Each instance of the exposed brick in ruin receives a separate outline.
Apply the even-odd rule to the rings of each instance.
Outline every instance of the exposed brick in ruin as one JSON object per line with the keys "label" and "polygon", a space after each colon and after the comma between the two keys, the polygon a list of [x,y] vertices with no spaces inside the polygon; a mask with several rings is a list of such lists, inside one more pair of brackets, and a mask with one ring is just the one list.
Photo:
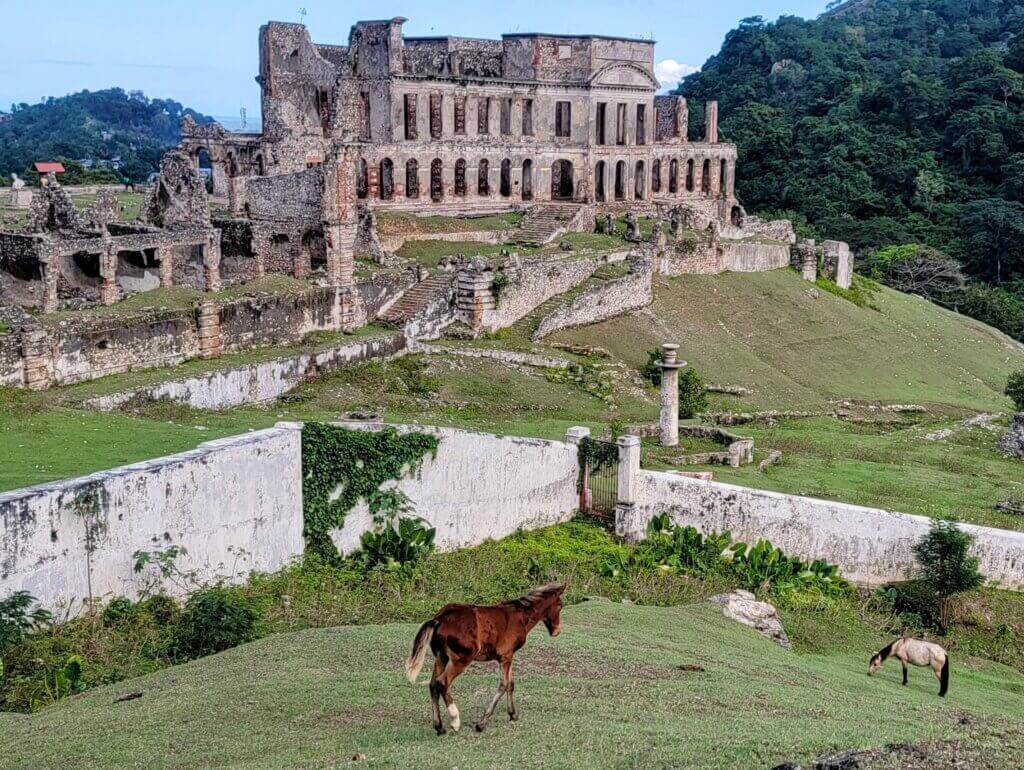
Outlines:
{"label": "exposed brick in ruin", "polygon": [[223,346],[221,331],[221,322],[219,309],[216,303],[207,301],[199,302],[196,308],[196,314],[198,330],[199,357],[205,359],[221,357]]}
{"label": "exposed brick in ruin", "polygon": [[705,127],[705,142],[709,144],[718,144],[718,101],[709,101],[706,106]]}

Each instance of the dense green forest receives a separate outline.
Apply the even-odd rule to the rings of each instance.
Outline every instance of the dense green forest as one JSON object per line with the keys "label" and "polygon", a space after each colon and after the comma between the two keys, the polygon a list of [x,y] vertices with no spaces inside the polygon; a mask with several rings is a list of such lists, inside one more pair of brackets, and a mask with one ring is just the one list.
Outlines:
{"label": "dense green forest", "polygon": [[773,23],[750,17],[728,34],[720,51],[677,89],[690,100],[699,131],[704,100],[720,100],[720,136],[739,145],[738,197],[750,212],[789,212],[820,236],[847,240],[856,249],[862,266],[877,277],[957,307],[1021,338],[1024,323],[1024,0],[855,0],[837,5],[815,21],[786,16]]}
{"label": "dense green forest", "polygon": [[50,97],[39,104],[12,104],[10,119],[0,124],[0,176],[16,173],[31,179],[30,167],[37,160],[109,160],[121,158],[121,172],[134,181],[141,181],[158,168],[160,157],[170,147],[178,143],[181,118],[190,113],[198,122],[211,122],[211,118],[186,108],[174,100],[150,99],[137,92],[129,93],[116,88],[92,92],[85,91],[58,98]]}

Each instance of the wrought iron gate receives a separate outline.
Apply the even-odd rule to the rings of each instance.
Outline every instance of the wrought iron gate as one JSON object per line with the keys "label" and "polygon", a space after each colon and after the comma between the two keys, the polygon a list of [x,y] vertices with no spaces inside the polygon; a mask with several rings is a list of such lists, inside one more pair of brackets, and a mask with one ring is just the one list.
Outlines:
{"label": "wrought iron gate", "polygon": [[580,477],[578,486],[580,491],[580,510],[614,525],[615,512],[618,496],[618,446],[612,442],[588,438],[580,441]]}

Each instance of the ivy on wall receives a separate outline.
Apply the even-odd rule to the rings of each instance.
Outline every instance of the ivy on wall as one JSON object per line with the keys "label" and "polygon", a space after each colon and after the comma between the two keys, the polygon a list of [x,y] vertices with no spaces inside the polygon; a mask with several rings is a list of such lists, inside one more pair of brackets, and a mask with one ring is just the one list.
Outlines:
{"label": "ivy on wall", "polygon": [[392,493],[380,488],[383,483],[419,473],[426,456],[436,457],[439,440],[437,436],[420,433],[399,433],[393,428],[376,431],[353,430],[318,422],[305,423],[302,433],[302,452],[304,535],[308,549],[330,559],[338,558],[337,550],[329,536],[329,532],[342,526],[346,514],[362,500],[366,501],[372,513],[387,505]]}

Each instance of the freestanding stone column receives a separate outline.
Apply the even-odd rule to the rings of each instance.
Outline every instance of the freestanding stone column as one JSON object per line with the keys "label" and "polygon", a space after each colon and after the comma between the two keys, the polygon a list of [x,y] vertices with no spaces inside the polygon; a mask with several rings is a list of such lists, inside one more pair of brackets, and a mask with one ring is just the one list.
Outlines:
{"label": "freestanding stone column", "polygon": [[678,391],[679,369],[686,364],[677,360],[678,345],[670,343],[662,344],[662,362],[660,432],[660,442],[662,446],[676,446],[679,442],[679,396]]}
{"label": "freestanding stone column", "polygon": [[707,101],[706,106],[705,135],[705,143],[714,144],[718,143],[718,101]]}
{"label": "freestanding stone column", "polygon": [[173,286],[173,247],[169,247],[165,246],[154,249],[156,258],[158,262],[159,279],[161,287],[168,287]]}
{"label": "freestanding stone column", "polygon": [[101,301],[103,305],[113,305],[120,299],[120,289],[116,276],[118,260],[117,251],[109,246],[100,256],[101,292]]}
{"label": "freestanding stone column", "polygon": [[205,291],[210,292],[220,292],[222,285],[220,271],[221,252],[220,243],[220,230],[213,230],[209,235],[206,243],[203,247],[203,262],[205,277]]}
{"label": "freestanding stone column", "polygon": [[196,314],[198,333],[199,357],[203,359],[217,358],[221,356],[223,346],[221,332],[219,305],[213,302],[204,300],[197,303]]}

